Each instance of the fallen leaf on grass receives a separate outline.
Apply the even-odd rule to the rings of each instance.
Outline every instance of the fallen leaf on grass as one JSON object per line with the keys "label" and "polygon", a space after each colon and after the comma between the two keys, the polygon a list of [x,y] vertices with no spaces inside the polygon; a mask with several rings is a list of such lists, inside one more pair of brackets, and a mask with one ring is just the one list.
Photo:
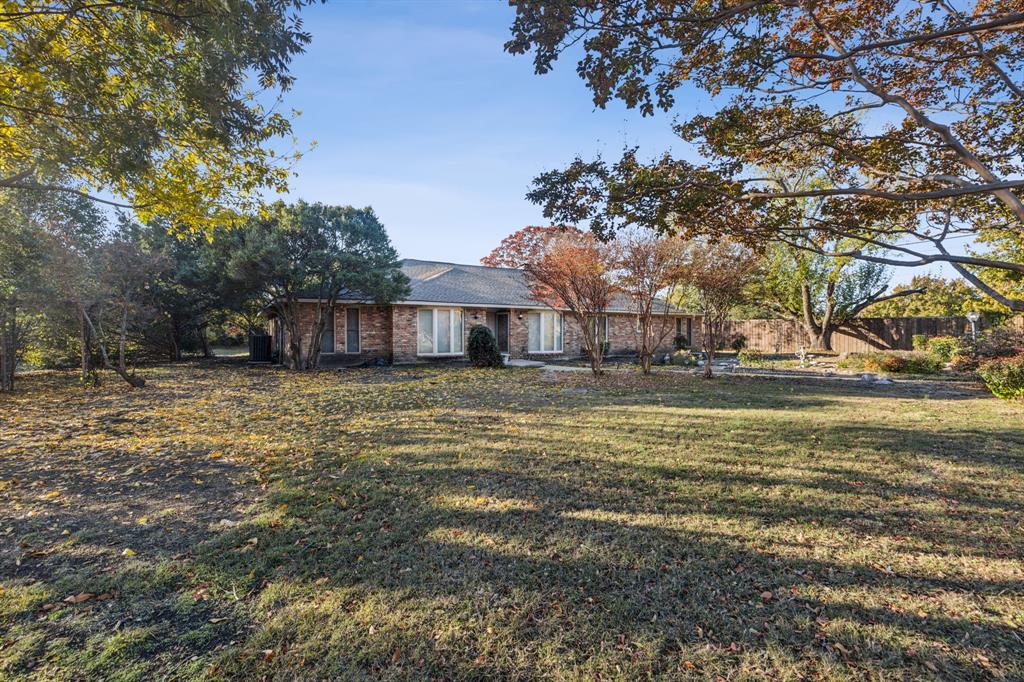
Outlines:
{"label": "fallen leaf on grass", "polygon": [[224,617],[213,617],[215,618],[210,618],[208,622],[212,624],[215,624],[223,622],[228,620],[228,618]]}
{"label": "fallen leaf on grass", "polygon": [[81,603],[90,599],[94,597],[94,593],[83,592],[68,597],[63,600],[68,603],[75,604]]}
{"label": "fallen leaf on grass", "polygon": [[130,557],[136,555],[136,552],[130,548],[127,548],[122,551],[122,556]]}

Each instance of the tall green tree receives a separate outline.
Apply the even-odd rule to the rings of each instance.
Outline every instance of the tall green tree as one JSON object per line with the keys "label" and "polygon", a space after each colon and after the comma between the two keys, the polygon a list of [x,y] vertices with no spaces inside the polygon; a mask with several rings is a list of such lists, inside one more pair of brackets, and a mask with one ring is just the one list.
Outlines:
{"label": "tall green tree", "polygon": [[887,295],[890,276],[888,268],[881,264],[844,257],[823,256],[813,251],[778,242],[768,245],[761,260],[761,273],[748,290],[748,298],[776,315],[799,322],[812,348],[818,350],[832,350],[832,337],[835,331],[855,318],[873,304],[923,293],[922,287],[902,288]]}
{"label": "tall green tree", "polygon": [[877,317],[941,317],[962,316],[972,311],[982,312],[987,318],[997,320],[1007,316],[1010,311],[984,295],[961,279],[947,279],[934,275],[915,275],[910,283],[894,287],[894,294],[910,289],[922,289],[921,294],[907,298],[892,299],[874,304],[864,311],[866,316]]}
{"label": "tall green tree", "polygon": [[63,328],[70,319],[81,327],[83,374],[92,375],[92,343],[78,304],[94,300],[99,266],[99,249],[108,228],[106,218],[94,203],[77,194],[50,193],[5,189],[0,191],[0,250],[0,297],[9,313],[4,316],[6,330],[4,362],[10,378],[19,346],[33,330],[25,325],[28,320],[58,321]]}
{"label": "tall green tree", "polygon": [[88,3],[75,0],[48,0],[28,3],[17,0],[1,0],[0,5],[0,187],[59,192],[93,191],[97,200],[133,206],[144,221],[159,216],[172,218],[177,229],[188,230],[234,221],[239,210],[251,206],[262,188],[283,189],[290,172],[287,166],[294,155],[275,152],[274,141],[291,133],[289,119],[276,110],[279,98],[292,83],[288,65],[310,40],[297,15],[305,0],[165,0]]}
{"label": "tall green tree", "polygon": [[0,192],[0,391],[8,391],[13,389],[18,358],[25,336],[26,315],[28,310],[39,303],[41,291],[38,285],[42,277],[45,258],[43,235],[38,224],[33,222],[26,208],[10,190]]}
{"label": "tall green tree", "polygon": [[219,248],[222,240],[209,238],[206,234],[188,235],[175,235],[164,220],[156,220],[144,225],[131,223],[130,236],[148,254],[162,259],[166,266],[150,284],[155,314],[150,324],[144,328],[142,341],[146,346],[159,350],[168,360],[179,361],[185,351],[198,350],[207,358],[210,354],[207,333],[207,328],[224,320],[234,305],[231,282],[226,273],[227,253]]}
{"label": "tall green tree", "polygon": [[[315,369],[319,362],[321,341],[328,312],[343,294],[381,303],[387,303],[408,294],[408,279],[400,270],[397,253],[391,244],[384,228],[371,208],[360,209],[299,201],[291,206],[280,202],[268,207],[264,216],[252,220],[242,229],[223,236],[233,240],[233,253],[227,265],[229,277],[246,287],[253,297],[277,316],[284,328],[287,340],[283,361],[290,369]],[[312,299],[314,307],[308,329],[303,329],[299,299]]]}
{"label": "tall green tree", "polygon": [[[580,54],[577,69],[601,108],[616,99],[647,114],[673,108],[684,84],[712,94],[711,112],[678,124],[677,133],[700,149],[709,162],[697,165],[667,154],[652,161],[641,161],[631,149],[615,164],[577,160],[563,170],[539,176],[536,198],[547,206],[546,216],[574,223],[586,218],[605,231],[638,215],[656,229],[732,235],[751,244],[806,235],[809,228],[797,219],[800,199],[815,197],[824,201],[807,243],[827,255],[854,257],[886,265],[915,266],[945,261],[980,290],[1013,310],[1024,311],[1024,297],[992,285],[992,272],[1024,275],[1024,264],[997,248],[964,254],[952,240],[972,238],[991,247],[1024,234],[1024,158],[1017,151],[1024,133],[1024,11],[1016,0],[981,0],[956,5],[945,0],[808,2],[705,0],[623,0],[616,2],[518,0],[508,51],[532,54],[537,73],[549,72],[565,54]],[[755,170],[780,164],[798,168],[808,162],[825,181],[824,186],[793,189]],[[733,202],[754,220],[721,221]]]}

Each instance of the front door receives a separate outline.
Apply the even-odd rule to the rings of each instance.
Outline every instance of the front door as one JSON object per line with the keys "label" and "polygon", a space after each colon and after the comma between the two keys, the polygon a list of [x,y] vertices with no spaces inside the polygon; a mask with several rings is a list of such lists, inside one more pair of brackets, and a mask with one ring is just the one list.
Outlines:
{"label": "front door", "polygon": [[505,312],[500,312],[495,314],[495,329],[494,329],[498,350],[503,353],[508,353],[509,347],[509,313]]}

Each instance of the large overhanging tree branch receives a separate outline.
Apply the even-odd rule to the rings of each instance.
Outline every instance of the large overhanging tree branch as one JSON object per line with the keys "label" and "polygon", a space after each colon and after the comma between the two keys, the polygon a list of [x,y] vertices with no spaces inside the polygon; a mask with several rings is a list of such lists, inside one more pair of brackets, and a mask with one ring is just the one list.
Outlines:
{"label": "large overhanging tree branch", "polygon": [[[598,214],[596,229],[608,231],[634,214],[662,220],[658,229],[675,230],[681,222],[671,218],[687,208],[712,219],[700,230],[721,234],[715,210],[726,196],[754,216],[736,237],[760,242],[788,229],[782,218],[797,200],[811,196],[825,199],[822,221],[814,227],[832,237],[863,236],[864,244],[918,242],[904,263],[949,262],[986,293],[997,293],[1014,310],[1024,310],[1024,303],[986,283],[993,273],[1019,273],[1020,259],[958,253],[947,244],[965,234],[1005,255],[1024,232],[1024,168],[1019,141],[1024,135],[1024,14],[1013,0],[979,1],[958,8],[943,0],[895,4],[872,0],[854,3],[768,2],[625,0],[616,3],[566,2],[553,6],[539,0],[520,0],[507,49],[514,53],[532,52],[538,73],[547,72],[570,45],[583,46],[578,70],[602,108],[615,98],[648,114],[673,108],[680,86],[688,82],[714,95],[732,92],[732,100],[708,115],[694,117],[676,128],[681,137],[698,145],[710,164],[695,166],[667,157],[640,164],[630,152],[615,166],[577,161],[558,177],[544,173],[531,197],[553,209],[549,215]],[[824,187],[788,191],[747,173],[749,168],[811,165],[827,181]],[[952,215],[959,230],[928,230],[933,215]],[[867,248],[849,252],[864,259],[888,257]]]}

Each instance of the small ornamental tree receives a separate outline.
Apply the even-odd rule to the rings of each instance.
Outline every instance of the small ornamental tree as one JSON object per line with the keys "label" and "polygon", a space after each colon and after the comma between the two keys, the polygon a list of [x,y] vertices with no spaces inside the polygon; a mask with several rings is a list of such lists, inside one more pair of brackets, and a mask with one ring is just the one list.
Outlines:
{"label": "small ornamental tree", "polygon": [[595,376],[600,375],[603,358],[603,347],[599,325],[595,322],[606,312],[615,290],[612,271],[615,261],[614,249],[596,240],[590,233],[563,233],[549,236],[524,268],[532,287],[534,297],[555,309],[568,309],[581,330],[583,345],[589,357],[591,368]]}
{"label": "small ornamental tree", "polygon": [[468,356],[470,363],[473,367],[500,367],[504,364],[493,333],[487,326],[478,324],[470,327],[467,349]]}
{"label": "small ornamental tree", "polygon": [[725,324],[732,309],[744,300],[744,291],[753,279],[758,269],[758,258],[750,249],[729,241],[708,242],[702,241],[692,241],[687,244],[683,258],[684,281],[691,289],[692,302],[702,317],[702,348],[705,353],[704,378],[713,377],[712,365],[717,347],[722,340]]}
{"label": "small ornamental tree", "polygon": [[637,349],[642,372],[650,374],[654,352],[674,329],[674,319],[668,316],[669,300],[681,277],[684,242],[680,239],[660,236],[649,230],[635,230],[621,234],[618,239],[616,277],[618,287],[629,300],[637,320]]}

